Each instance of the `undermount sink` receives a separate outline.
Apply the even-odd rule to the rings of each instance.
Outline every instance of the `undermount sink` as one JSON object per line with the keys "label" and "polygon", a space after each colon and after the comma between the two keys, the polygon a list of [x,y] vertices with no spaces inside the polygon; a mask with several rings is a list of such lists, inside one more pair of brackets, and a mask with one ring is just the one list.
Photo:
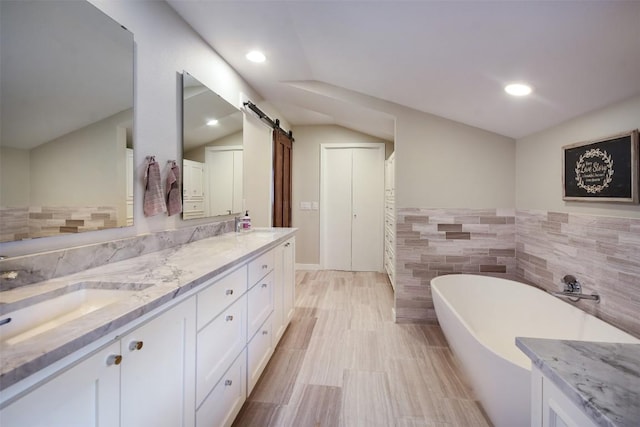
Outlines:
{"label": "undermount sink", "polygon": [[58,296],[53,296],[48,298],[0,315],[0,344],[5,345],[13,345],[69,322],[80,318],[107,306],[127,298],[152,284],[126,284],[122,286],[112,283],[106,284],[99,282],[84,282],[70,286],[66,292]]}

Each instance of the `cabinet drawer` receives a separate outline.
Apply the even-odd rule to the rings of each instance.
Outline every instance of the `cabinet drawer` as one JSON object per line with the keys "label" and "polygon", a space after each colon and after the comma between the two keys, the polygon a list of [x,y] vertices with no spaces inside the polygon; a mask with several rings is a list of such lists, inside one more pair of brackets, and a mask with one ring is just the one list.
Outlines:
{"label": "cabinet drawer", "polygon": [[184,202],[184,206],[183,210],[185,213],[192,212],[203,212],[204,210],[204,202],[201,200],[185,200]]}
{"label": "cabinet drawer", "polygon": [[267,274],[273,270],[275,261],[275,254],[273,250],[271,250],[260,256],[252,261],[248,265],[248,284],[250,288],[253,285]]}
{"label": "cabinet drawer", "polygon": [[197,334],[196,369],[196,405],[200,404],[244,347],[246,342],[246,300],[243,296],[210,323]]}
{"label": "cabinet drawer", "polygon": [[258,329],[272,312],[274,308],[274,274],[272,271],[248,291],[248,332],[247,339],[251,339]]}
{"label": "cabinet drawer", "polygon": [[267,364],[273,351],[272,334],[272,317],[269,317],[259,329],[259,330],[247,346],[247,384],[247,393],[250,394]]}
{"label": "cabinet drawer", "polygon": [[243,352],[226,372],[200,407],[196,413],[196,427],[209,427],[214,426],[227,427],[231,425],[241,408],[247,396],[246,387],[245,353]]}
{"label": "cabinet drawer", "polygon": [[[214,318],[223,310],[244,294],[247,288],[247,268],[245,266],[221,278],[216,277],[210,280],[211,285],[197,294],[197,325],[198,331]],[[202,284],[203,288],[208,284]]]}

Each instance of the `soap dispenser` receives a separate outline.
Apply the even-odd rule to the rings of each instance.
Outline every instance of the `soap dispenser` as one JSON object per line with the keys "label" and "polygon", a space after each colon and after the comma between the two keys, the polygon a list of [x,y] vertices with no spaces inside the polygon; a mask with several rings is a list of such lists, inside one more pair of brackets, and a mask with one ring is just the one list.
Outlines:
{"label": "soap dispenser", "polygon": [[248,209],[245,213],[245,215],[242,219],[242,231],[250,231],[251,229],[251,219],[248,213]]}

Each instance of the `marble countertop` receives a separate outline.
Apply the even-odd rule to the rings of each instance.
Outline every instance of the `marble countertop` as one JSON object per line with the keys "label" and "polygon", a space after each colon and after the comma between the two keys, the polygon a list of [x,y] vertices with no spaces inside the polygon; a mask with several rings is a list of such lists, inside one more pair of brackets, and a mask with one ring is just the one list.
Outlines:
{"label": "marble countertop", "polygon": [[640,425],[640,344],[625,344],[527,338],[517,337],[516,344],[532,361],[563,393],[592,419],[596,425],[610,427],[636,427]]}
{"label": "marble countertop", "polygon": [[276,246],[294,235],[296,229],[276,228],[270,229],[257,229],[248,233],[228,233],[90,269],[63,277],[0,292],[0,315],[43,300],[64,294],[70,287],[83,283],[91,283],[91,287],[123,286],[135,290],[133,295],[23,341],[11,344],[0,342],[0,391],[10,386],[103,337],[108,336],[143,315],[176,299],[210,279],[266,250]]}

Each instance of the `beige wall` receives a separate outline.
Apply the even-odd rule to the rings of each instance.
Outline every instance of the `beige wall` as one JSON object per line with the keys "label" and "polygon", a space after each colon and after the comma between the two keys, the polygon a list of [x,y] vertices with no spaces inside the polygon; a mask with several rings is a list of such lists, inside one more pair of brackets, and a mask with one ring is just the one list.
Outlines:
{"label": "beige wall", "polygon": [[516,144],[516,208],[521,209],[534,209],[636,218],[640,218],[640,211],[636,205],[629,205],[610,203],[566,202],[562,200],[562,146],[578,142],[593,140],[630,130],[640,128],[640,95],[622,102],[612,105],[566,122],[541,132],[518,140]]}
{"label": "beige wall", "polygon": [[20,149],[2,147],[0,150],[0,206],[5,207],[24,207],[29,206],[29,196],[30,176],[29,172],[30,168],[29,151]]}
{"label": "beige wall", "polygon": [[210,146],[218,147],[221,146],[243,146],[243,135],[242,131],[238,131],[238,132],[228,135],[203,145],[197,147],[187,152],[183,153],[183,158],[204,163],[205,161],[205,147]]}
{"label": "beige wall", "polygon": [[338,126],[325,125],[321,126],[297,126],[293,128],[294,142],[292,165],[293,188],[292,193],[292,216],[293,226],[299,228],[296,238],[296,263],[301,264],[317,265],[320,263],[319,210],[300,210],[300,202],[319,202],[320,182],[320,145],[324,143],[385,143],[387,158],[393,151],[393,143],[368,135]]}
{"label": "beige wall", "polygon": [[513,139],[432,115],[412,110],[402,109],[396,117],[396,207],[401,208],[453,208],[457,207],[472,208],[506,208],[514,206],[515,178],[515,143]]}

